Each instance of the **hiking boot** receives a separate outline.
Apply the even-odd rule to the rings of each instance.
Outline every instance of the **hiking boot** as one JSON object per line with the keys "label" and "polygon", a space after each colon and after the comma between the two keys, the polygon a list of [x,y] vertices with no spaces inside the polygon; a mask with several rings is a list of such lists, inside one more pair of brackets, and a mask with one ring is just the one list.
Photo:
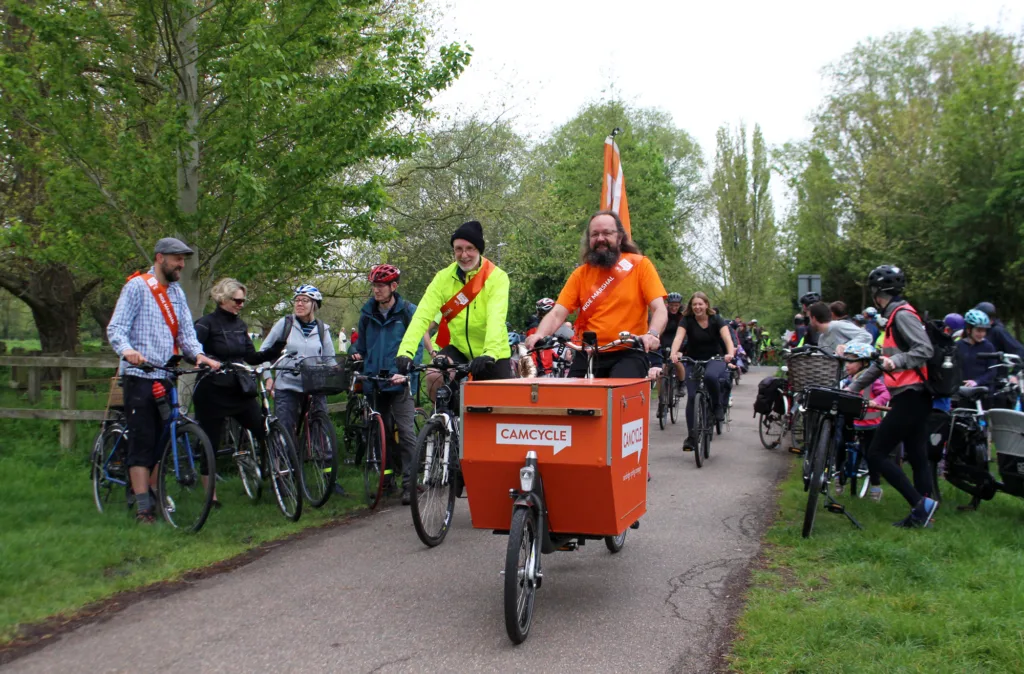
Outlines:
{"label": "hiking boot", "polygon": [[152,508],[137,511],[135,519],[137,523],[150,525],[155,524],[156,519]]}
{"label": "hiking boot", "polygon": [[408,487],[404,487],[401,493],[401,505],[407,506],[411,505],[411,491]]}

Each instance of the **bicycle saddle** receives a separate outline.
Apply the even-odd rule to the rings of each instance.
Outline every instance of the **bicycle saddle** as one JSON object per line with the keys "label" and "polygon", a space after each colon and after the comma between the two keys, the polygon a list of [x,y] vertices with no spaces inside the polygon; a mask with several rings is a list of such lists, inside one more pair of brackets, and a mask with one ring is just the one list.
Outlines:
{"label": "bicycle saddle", "polygon": [[959,398],[973,403],[984,398],[989,392],[988,387],[960,387],[958,394]]}

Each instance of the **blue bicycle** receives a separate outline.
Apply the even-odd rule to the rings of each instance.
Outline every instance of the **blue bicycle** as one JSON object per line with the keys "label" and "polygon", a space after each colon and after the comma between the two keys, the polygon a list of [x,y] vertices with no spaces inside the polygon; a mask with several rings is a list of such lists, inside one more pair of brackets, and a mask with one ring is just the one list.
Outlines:
{"label": "blue bicycle", "polygon": [[[163,380],[154,380],[154,391],[163,390],[163,400],[157,399],[162,415],[167,412],[158,445],[164,447],[157,467],[157,504],[165,520],[174,527],[198,532],[204,525],[212,506],[215,478],[215,460],[211,442],[198,423],[181,413],[177,391],[177,379],[183,375],[209,372],[205,369],[184,370],[176,367],[180,357],[176,356],[165,366],[146,364],[140,369],[164,371],[168,376]],[[101,513],[109,510],[113,496],[123,488],[126,496],[125,503],[130,506],[131,491],[127,463],[128,429],[122,417],[106,422],[94,445],[90,461],[95,505]]]}

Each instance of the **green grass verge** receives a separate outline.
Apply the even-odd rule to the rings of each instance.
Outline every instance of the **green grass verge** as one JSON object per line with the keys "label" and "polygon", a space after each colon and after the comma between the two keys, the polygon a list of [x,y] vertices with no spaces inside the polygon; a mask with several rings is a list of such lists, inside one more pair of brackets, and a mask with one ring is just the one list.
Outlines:
{"label": "green grass verge", "polygon": [[[137,526],[125,508],[99,514],[92,501],[88,459],[96,425],[80,424],[76,448],[66,452],[58,448],[58,423],[32,420],[4,421],[0,449],[0,576],[0,645],[18,637],[18,625],[29,625],[55,615],[68,615],[93,602],[159,581],[178,579],[187,572],[235,556],[268,541],[328,522],[361,507],[357,499],[333,497],[321,511],[305,507],[300,522],[290,523],[278,512],[269,484],[265,483],[262,500],[254,505],[245,497],[237,477],[218,485],[218,497],[225,506],[212,512],[207,524],[199,534],[184,534],[163,523],[148,527]],[[345,474],[343,483],[350,494],[361,494],[361,477],[354,472]]]}
{"label": "green grass verge", "polygon": [[820,511],[810,540],[800,538],[806,498],[797,464],[792,474],[781,486],[777,520],[766,533],[763,568],[755,571],[730,658],[732,669],[742,672],[928,672],[985,673],[1022,671],[1024,664],[1024,501],[1001,494],[974,513],[958,512],[955,507],[970,500],[947,483],[942,484],[944,499],[933,528],[918,530],[895,529],[890,524],[906,515],[908,508],[896,490],[885,484],[882,502],[841,500],[866,528],[857,531],[845,517]]}

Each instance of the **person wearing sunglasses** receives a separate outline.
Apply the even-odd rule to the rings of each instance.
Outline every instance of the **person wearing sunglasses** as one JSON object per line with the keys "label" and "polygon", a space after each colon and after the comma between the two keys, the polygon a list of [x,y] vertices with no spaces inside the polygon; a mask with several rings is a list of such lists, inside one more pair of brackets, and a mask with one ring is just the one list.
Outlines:
{"label": "person wearing sunglasses", "polygon": [[[247,326],[240,316],[247,300],[247,287],[234,278],[224,278],[213,286],[210,297],[218,304],[216,308],[196,321],[195,326],[197,338],[205,352],[221,362],[244,362],[252,365],[276,360],[282,352],[284,344],[279,344],[265,351],[256,351]],[[260,440],[263,432],[262,418],[255,381],[248,374],[228,369],[201,378],[196,387],[193,398],[197,420],[210,439],[215,453],[218,451],[225,421],[233,417]],[[219,507],[215,489],[214,506]]]}

